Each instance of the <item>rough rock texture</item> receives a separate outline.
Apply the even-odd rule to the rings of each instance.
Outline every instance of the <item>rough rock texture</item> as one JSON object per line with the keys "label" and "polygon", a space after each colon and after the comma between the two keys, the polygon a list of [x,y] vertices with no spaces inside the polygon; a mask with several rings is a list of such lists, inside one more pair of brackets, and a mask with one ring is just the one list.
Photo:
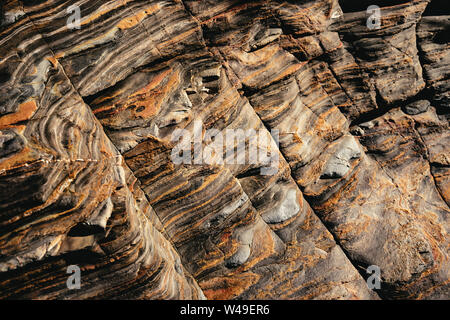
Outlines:
{"label": "rough rock texture", "polygon": [[[381,28],[368,29],[366,9],[377,0],[352,6],[346,0],[284,1],[149,0],[31,1],[8,0],[3,3],[0,24],[0,298],[71,299],[446,299],[450,297],[449,227],[450,199],[450,132],[449,127],[450,51],[449,46],[450,16],[430,16],[440,1],[381,1]],[[219,142],[211,138],[192,142],[192,164],[175,164],[172,155],[179,151],[171,135],[179,128],[201,137],[209,128],[225,133],[228,129],[260,130],[268,139],[237,155],[250,159],[254,150],[262,150],[276,164],[272,174],[261,174],[266,161],[233,162],[229,154],[196,162],[199,151]],[[81,290],[69,290],[66,285],[68,265],[81,267]],[[365,280],[370,264],[381,268],[381,290],[369,290]],[[68,8],[75,3],[81,10],[81,29],[67,28]],[[272,134],[278,130],[279,145]]]}

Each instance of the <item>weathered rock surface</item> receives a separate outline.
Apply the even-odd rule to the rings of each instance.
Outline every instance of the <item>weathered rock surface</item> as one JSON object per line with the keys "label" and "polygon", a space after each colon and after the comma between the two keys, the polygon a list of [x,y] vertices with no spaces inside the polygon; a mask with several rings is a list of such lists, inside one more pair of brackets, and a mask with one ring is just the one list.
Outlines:
{"label": "weathered rock surface", "polygon": [[[446,299],[450,298],[449,227],[450,200],[449,55],[449,16],[424,16],[424,12],[433,12],[434,0],[381,1],[381,24],[379,29],[368,29],[365,1],[354,8],[338,0],[296,1],[206,1],[182,0],[30,1],[8,0],[3,4],[0,25],[0,299],[69,299]],[[260,132],[264,138],[256,143],[249,136],[226,143],[241,151],[236,158],[224,149],[217,133],[232,132]],[[189,162],[177,163],[173,157],[181,151],[173,136],[182,129],[195,139],[187,142]],[[81,267],[81,289],[71,291],[66,285],[68,265]],[[373,264],[381,269],[381,289],[368,288],[366,268]],[[80,6],[81,28],[68,29],[68,8],[73,4]]]}

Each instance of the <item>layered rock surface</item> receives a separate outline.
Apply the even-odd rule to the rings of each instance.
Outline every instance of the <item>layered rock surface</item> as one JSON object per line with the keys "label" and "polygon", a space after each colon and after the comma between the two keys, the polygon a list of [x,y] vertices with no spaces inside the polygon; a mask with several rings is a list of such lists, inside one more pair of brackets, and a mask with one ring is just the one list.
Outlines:
{"label": "layered rock surface", "polygon": [[[444,299],[449,297],[449,216],[450,210],[449,57],[448,38],[449,16],[423,16],[433,10],[435,1],[381,1],[381,24],[379,29],[368,29],[366,7],[356,8],[336,0],[300,1],[152,1],[148,0],[66,1],[9,1],[4,2],[0,35],[0,297],[44,299],[390,299]],[[223,149],[213,158],[203,157],[223,142],[206,135],[213,130],[217,133],[258,131],[266,138],[258,143],[244,135],[249,148],[241,149],[238,140],[230,142],[239,152],[237,160]],[[181,129],[196,139],[188,142],[190,161],[179,164],[172,157],[181,150],[172,136]],[[366,283],[366,267],[373,265],[381,269],[381,290],[370,290]],[[81,267],[81,290],[69,290],[66,285],[68,265]],[[80,6],[81,28],[68,29],[69,6]],[[266,154],[272,168],[254,153]]]}

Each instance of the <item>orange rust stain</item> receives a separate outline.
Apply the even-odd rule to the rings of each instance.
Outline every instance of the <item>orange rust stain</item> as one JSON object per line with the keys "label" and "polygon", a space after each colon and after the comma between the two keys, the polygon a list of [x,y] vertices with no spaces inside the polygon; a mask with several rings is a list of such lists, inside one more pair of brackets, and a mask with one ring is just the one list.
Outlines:
{"label": "orange rust stain", "polygon": [[153,116],[157,114],[161,107],[163,101],[168,92],[177,84],[179,77],[178,72],[174,72],[169,79],[166,85],[160,90],[155,90],[162,82],[173,70],[169,69],[160,74],[151,81],[148,85],[131,95],[130,98],[138,98],[143,99],[136,103],[133,103],[133,99],[130,104],[137,104],[137,108],[142,107],[146,108],[140,112],[135,111],[134,113],[135,115],[145,119]]}
{"label": "orange rust stain", "polygon": [[105,10],[98,12],[98,13],[91,16],[87,19],[81,22],[81,26],[83,26],[106,14],[114,9],[115,9],[119,7],[124,4],[117,2],[116,3],[114,3],[118,5],[112,6],[108,6]]}
{"label": "orange rust stain", "polygon": [[253,267],[261,261],[275,254],[276,254],[276,243],[274,240],[274,235],[272,230],[267,226],[265,226],[265,230],[255,231],[253,239],[253,243],[251,249],[251,258],[245,263],[236,270],[235,271],[236,273],[240,273]]}
{"label": "orange rust stain", "polygon": [[60,59],[65,56],[65,53],[64,52],[60,52],[56,54],[55,53],[54,57],[56,61],[59,59]]}
{"label": "orange rust stain", "polygon": [[7,158],[2,161],[0,161],[0,170],[9,170],[18,167],[24,166],[24,163],[31,162],[29,161],[37,160],[31,156],[31,150],[27,147],[26,147],[12,157],[8,158]]}
{"label": "orange rust stain", "polygon": [[7,128],[16,123],[30,119],[34,113],[37,109],[37,105],[35,101],[34,100],[30,100],[20,105],[19,106],[18,110],[14,113],[12,114],[8,114],[2,117],[0,117],[0,130],[3,129]]}
{"label": "orange rust stain", "polygon": [[28,74],[31,75],[36,75],[38,72],[38,68],[34,65],[33,67],[32,65],[32,71]]}
{"label": "orange rust stain", "polygon": [[52,57],[48,57],[47,60],[52,63],[53,67],[56,68],[58,64],[58,61],[55,56],[50,56]]}
{"label": "orange rust stain", "polygon": [[137,96],[138,95],[145,94],[149,91],[154,90],[164,79],[167,75],[173,71],[172,69],[169,69],[159,74],[154,78],[152,80],[148,85],[131,95],[131,97]]}
{"label": "orange rust stain", "polygon": [[306,63],[299,63],[301,64],[296,64],[291,66],[288,68],[283,72],[276,78],[272,81],[275,82],[284,78],[293,73],[294,73],[300,69]]}
{"label": "orange rust stain", "polygon": [[[167,69],[156,76],[145,86],[127,97],[128,98],[121,107],[117,108],[115,103],[106,105],[93,110],[94,114],[97,114],[101,112],[110,111],[109,116],[117,114],[133,105],[137,105],[134,111],[134,117],[148,118],[157,114],[166,95],[178,82],[179,76],[178,72],[174,72],[162,89],[157,89],[158,87],[162,87],[162,83],[173,70],[174,69]],[[125,92],[119,90],[108,97],[102,97],[94,101],[93,104],[100,104],[104,101],[117,97],[117,98]],[[141,107],[145,108],[141,111],[136,111]]]}
{"label": "orange rust stain", "polygon": [[135,26],[140,23],[140,22],[143,18],[140,14],[132,17],[127,17],[127,18],[120,21],[117,25],[118,28],[122,29],[126,29],[131,28]]}
{"label": "orange rust stain", "polygon": [[141,22],[146,16],[150,15],[159,10],[160,7],[158,3],[154,5],[149,7],[141,11],[135,15],[131,17],[128,17],[120,21],[117,27],[121,29],[126,29],[131,28],[135,26]]}
{"label": "orange rust stain", "polygon": [[249,8],[255,7],[259,5],[260,4],[255,3],[251,3],[249,4],[244,4],[236,6],[225,12],[221,13],[206,20],[201,23],[202,24],[208,24],[208,23],[221,18],[226,18],[230,16],[232,16],[237,12],[245,10]]}
{"label": "orange rust stain", "polygon": [[222,235],[221,240],[221,242],[228,242],[231,238],[232,235],[231,232],[226,232]]}
{"label": "orange rust stain", "polygon": [[[98,13],[91,16],[87,19],[81,22],[82,27],[83,26],[89,23],[102,16],[102,15],[106,15],[109,12],[127,3],[129,1],[124,1],[125,3],[118,2],[117,5],[109,6],[102,11],[98,12]],[[152,14],[157,11],[160,7],[158,3],[145,9],[136,15],[135,17],[138,17]],[[131,19],[129,18],[128,18],[124,20]]]}
{"label": "orange rust stain", "polygon": [[[171,225],[173,225],[175,221],[180,219],[180,217],[185,216],[201,208],[210,203],[222,194],[222,193],[216,193],[213,197],[208,199],[203,205],[203,203],[187,211],[185,211],[176,216],[171,218],[172,219],[168,221],[162,225],[166,228],[167,228]],[[194,230],[202,226],[208,218],[210,218],[211,214],[208,214],[188,229],[181,232],[176,233],[173,237],[179,239],[183,237],[188,233],[191,233],[193,229]],[[225,194],[226,194],[228,190],[232,188],[233,186],[232,184],[228,184],[223,190],[224,195]]]}
{"label": "orange rust stain", "polygon": [[[206,206],[221,195],[221,193],[215,193],[214,195],[207,200],[196,206],[188,210],[184,211],[177,215],[172,217],[171,219],[164,222],[163,226],[166,227],[170,226],[172,224],[177,220],[179,220],[181,216],[185,216],[190,213],[200,209]],[[219,174],[206,178],[204,182],[201,187],[193,192],[193,194],[197,193],[204,189],[208,186],[210,181],[213,182],[215,179]],[[233,180],[230,180],[230,184],[229,182],[223,189],[223,191],[226,191],[232,187],[233,187]],[[181,187],[186,186],[188,182],[184,183],[179,187]],[[201,221],[200,221],[193,227],[200,225],[201,225]],[[176,234],[180,236],[186,232],[183,232]],[[176,187],[173,189],[176,190]]]}
{"label": "orange rust stain", "polygon": [[97,105],[103,102],[118,96],[122,94],[123,92],[123,90],[117,90],[110,96],[104,95],[106,96],[102,96],[96,99],[92,102],[93,105]]}
{"label": "orange rust stain", "polygon": [[260,276],[254,273],[249,272],[249,273],[242,274],[231,277],[214,278],[203,281],[199,283],[205,295],[208,299],[219,300],[226,300],[231,299],[239,295],[252,285],[258,282]]}
{"label": "orange rust stain", "polygon": [[[243,79],[242,82],[245,83],[249,83],[253,79],[259,76],[265,72],[269,72],[272,69],[276,69],[277,62],[281,62],[287,58],[283,56],[274,57],[276,53],[274,53],[269,59],[268,54],[272,53],[272,51],[276,51],[278,47],[273,45],[273,50],[268,51],[264,52],[264,55],[260,57],[259,64],[264,61],[269,63],[263,67]],[[272,82],[276,81],[285,77],[290,74],[295,72],[301,68],[304,64],[298,63],[300,64],[295,64],[288,67],[283,70]],[[268,60],[271,59],[270,63]]]}
{"label": "orange rust stain", "polygon": [[160,48],[164,48],[165,46],[169,46],[177,43],[181,41],[186,38],[192,34],[193,34],[200,31],[199,27],[197,26],[174,37],[169,40],[164,42],[159,45],[158,44],[158,49]]}
{"label": "orange rust stain", "polygon": [[[157,4],[147,8],[141,11],[135,15],[124,19],[119,22],[116,27],[120,29],[128,29],[133,27],[137,25],[148,15],[153,13],[158,10],[160,6]],[[92,21],[103,14],[110,11],[109,7],[108,10],[103,11],[91,17],[87,20],[81,23],[82,26]],[[57,54],[56,53],[55,58],[58,59],[64,57],[66,53],[65,52],[61,52]],[[82,48],[86,44],[80,44],[74,48],[75,50],[78,48]],[[99,37],[94,39],[86,42],[88,43],[93,43],[96,39],[100,39],[103,37]]]}

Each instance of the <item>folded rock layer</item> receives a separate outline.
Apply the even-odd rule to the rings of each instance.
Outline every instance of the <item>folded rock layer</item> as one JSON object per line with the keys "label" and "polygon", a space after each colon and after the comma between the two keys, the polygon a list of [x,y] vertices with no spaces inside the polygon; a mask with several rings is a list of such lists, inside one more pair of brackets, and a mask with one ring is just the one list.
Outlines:
{"label": "folded rock layer", "polygon": [[[432,15],[435,1],[380,1],[380,26],[370,29],[365,4],[355,8],[338,0],[298,1],[238,1],[150,0],[30,1],[8,0],[2,5],[0,30],[0,299],[446,299],[450,298],[449,229],[450,198],[449,63],[448,33],[450,16]],[[68,287],[69,266],[80,267],[80,289]],[[369,265],[380,269],[380,287],[370,287]],[[69,24],[79,12],[79,25]]]}

